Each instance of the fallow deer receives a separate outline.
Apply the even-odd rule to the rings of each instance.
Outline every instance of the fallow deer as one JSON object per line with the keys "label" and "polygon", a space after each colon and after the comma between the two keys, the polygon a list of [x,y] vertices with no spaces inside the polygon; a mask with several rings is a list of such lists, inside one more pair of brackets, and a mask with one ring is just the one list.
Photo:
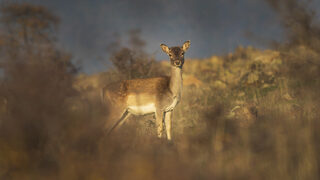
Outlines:
{"label": "fallow deer", "polygon": [[184,62],[184,55],[190,45],[190,41],[186,41],[182,47],[178,46],[170,48],[164,44],[160,45],[163,51],[170,57],[171,69],[171,76],[141,79],[126,80],[121,82],[108,85],[102,89],[101,93],[103,102],[109,102],[110,108],[110,122],[116,122],[108,129],[108,134],[117,127],[123,124],[130,114],[141,115],[155,113],[157,132],[158,137],[161,138],[163,133],[163,121],[166,129],[167,140],[171,140],[171,134],[172,112],[181,99],[182,89],[182,69]]}

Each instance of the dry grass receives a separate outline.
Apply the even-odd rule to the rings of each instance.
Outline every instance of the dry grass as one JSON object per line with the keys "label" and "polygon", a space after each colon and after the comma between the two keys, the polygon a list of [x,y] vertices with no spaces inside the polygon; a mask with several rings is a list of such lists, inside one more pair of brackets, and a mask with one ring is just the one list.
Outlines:
{"label": "dry grass", "polygon": [[[5,179],[146,179],[312,179],[319,178],[319,139],[320,135],[317,130],[319,126],[319,103],[316,92],[311,89],[301,89],[291,85],[295,80],[281,76],[276,76],[272,83],[273,88],[266,89],[261,80],[264,76],[257,76],[253,84],[241,79],[251,72],[250,65],[256,61],[249,58],[238,60],[228,61],[221,57],[224,62],[221,69],[215,70],[203,76],[189,71],[187,62],[185,72],[188,76],[192,76],[202,82],[199,88],[195,85],[185,86],[182,101],[175,111],[173,129],[174,140],[172,144],[166,141],[156,138],[154,120],[152,116],[130,118],[128,122],[115,134],[109,138],[104,136],[102,126],[107,109],[102,109],[97,95],[101,81],[106,81],[103,74],[91,78],[80,77],[74,84],[78,93],[70,97],[64,95],[59,109],[56,103],[49,106],[39,106],[42,110],[36,110],[34,106],[27,110],[25,108],[33,104],[53,102],[50,95],[55,93],[49,93],[47,97],[32,93],[32,87],[43,89],[34,81],[42,72],[31,70],[37,75],[29,76],[36,87],[29,83],[19,85],[19,89],[30,90],[30,94],[21,93],[20,98],[11,108],[25,110],[14,114],[11,110],[1,121],[1,177]],[[231,71],[242,75],[238,81],[230,81],[223,75],[232,76]],[[26,105],[15,106],[22,99],[29,99],[31,95],[34,99],[25,101]],[[220,78],[226,82],[223,88],[215,85]],[[207,68],[210,64],[204,60],[196,63]],[[257,72],[261,73],[269,70],[270,66],[264,66]],[[227,69],[235,66],[245,72],[240,72]],[[283,63],[276,63],[278,67],[273,69],[281,69]],[[252,53],[250,49],[243,49],[244,53]],[[62,89],[58,91],[62,94],[66,90]],[[243,68],[238,66],[242,63]]]}
{"label": "dry grass", "polygon": [[[318,100],[316,92],[312,90],[296,88],[293,83],[299,80],[276,72],[282,71],[285,60],[274,50],[275,57],[271,57],[269,51],[261,51],[250,48],[239,48],[246,57],[239,59],[237,53],[224,57],[213,57],[221,60],[221,68],[213,69],[211,74],[194,73],[186,67],[185,74],[202,81],[198,88],[196,85],[185,86],[182,101],[175,111],[173,129],[174,140],[173,144],[155,137],[156,130],[153,116],[133,117],[115,134],[109,138],[104,137],[103,133],[97,134],[101,129],[95,125],[98,121],[94,121],[102,111],[90,112],[99,107],[92,95],[96,92],[101,81],[106,81],[103,74],[92,76],[92,85],[90,89],[90,76],[83,81],[84,77],[79,80],[86,89],[78,88],[85,101],[76,101],[83,106],[77,106],[70,113],[77,117],[79,125],[66,131],[75,133],[68,141],[61,144],[64,150],[62,154],[54,155],[60,159],[55,159],[59,167],[54,177],[62,179],[106,179],[210,179],[214,178],[221,179],[317,179],[319,175],[319,134],[317,130],[319,126]],[[189,64],[198,63],[201,71],[201,67],[206,68],[214,65],[204,59],[203,61],[189,61]],[[252,64],[256,64],[256,59],[250,58],[259,55],[262,65],[252,72]],[[224,75],[235,77],[233,73],[243,75],[236,80],[229,81]],[[257,73],[253,83],[248,83],[248,73]],[[216,86],[214,82],[226,80],[225,87]],[[272,81],[262,81],[267,75],[272,76]],[[85,114],[89,121],[80,119]],[[233,66],[239,70],[232,70]],[[216,60],[212,62],[219,64]]]}

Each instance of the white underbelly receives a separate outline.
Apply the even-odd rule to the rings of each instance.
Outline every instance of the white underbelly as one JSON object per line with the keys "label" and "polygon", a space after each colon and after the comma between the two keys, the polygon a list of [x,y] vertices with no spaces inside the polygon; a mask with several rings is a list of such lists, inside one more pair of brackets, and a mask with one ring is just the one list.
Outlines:
{"label": "white underbelly", "polygon": [[152,113],[156,112],[156,108],[154,103],[150,103],[150,104],[141,105],[137,106],[128,106],[128,111],[133,114],[140,115]]}

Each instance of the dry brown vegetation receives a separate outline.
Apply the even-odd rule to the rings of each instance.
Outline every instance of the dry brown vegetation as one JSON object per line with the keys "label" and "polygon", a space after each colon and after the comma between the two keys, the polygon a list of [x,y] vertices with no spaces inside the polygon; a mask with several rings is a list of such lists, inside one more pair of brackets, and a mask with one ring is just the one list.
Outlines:
{"label": "dry brown vegetation", "polygon": [[[153,116],[133,117],[111,137],[106,137],[103,126],[109,108],[100,104],[99,91],[102,86],[109,82],[139,77],[150,77],[168,73],[168,63],[155,61],[143,51],[143,42],[138,37],[135,30],[131,36],[132,47],[112,49],[111,58],[114,68],[102,73],[91,75],[79,74],[67,54],[55,47],[54,35],[50,32],[58,19],[43,7],[26,4],[13,4],[2,8],[2,26],[4,30],[0,32],[1,69],[3,73],[0,80],[0,179],[234,179],[320,179],[320,122],[319,118],[320,56],[320,30],[319,25],[314,22],[312,13],[302,4],[292,0],[280,1],[268,1],[285,24],[288,37],[286,42],[277,44],[274,50],[261,50],[250,47],[240,47],[233,52],[224,56],[216,56],[206,59],[187,59],[184,68],[184,88],[182,101],[174,112],[173,133],[173,144],[155,137],[156,130]],[[22,19],[17,14],[26,12]],[[27,30],[20,33],[21,28]]]}

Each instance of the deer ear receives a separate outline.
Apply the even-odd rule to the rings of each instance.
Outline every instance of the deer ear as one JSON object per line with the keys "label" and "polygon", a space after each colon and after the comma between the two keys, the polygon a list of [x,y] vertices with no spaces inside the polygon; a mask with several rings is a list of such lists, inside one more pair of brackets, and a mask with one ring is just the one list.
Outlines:
{"label": "deer ear", "polygon": [[190,41],[188,40],[189,41],[185,41],[182,48],[183,48],[183,51],[186,51],[190,46]]}
{"label": "deer ear", "polygon": [[167,45],[163,44],[160,45],[160,46],[165,53],[169,54],[169,49]]}

